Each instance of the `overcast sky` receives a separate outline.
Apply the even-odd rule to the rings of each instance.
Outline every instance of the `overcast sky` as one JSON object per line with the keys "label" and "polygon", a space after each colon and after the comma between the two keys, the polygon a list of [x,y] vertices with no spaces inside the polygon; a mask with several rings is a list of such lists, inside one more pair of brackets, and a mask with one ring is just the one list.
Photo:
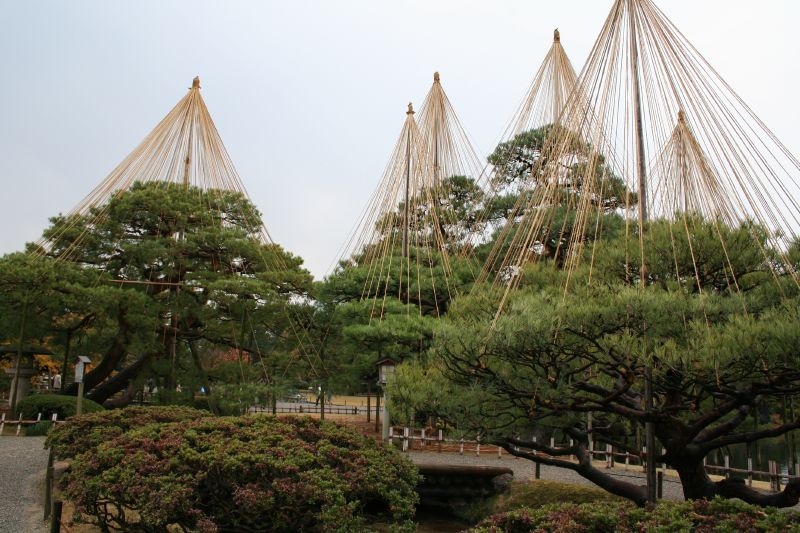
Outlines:
{"label": "overcast sky", "polygon": [[[318,278],[325,275],[378,181],[403,122],[408,101],[420,104],[430,86],[434,69],[441,72],[443,86],[480,154],[491,152],[551,43],[553,28],[560,28],[564,47],[579,71],[613,0],[507,1],[432,0],[288,1],[23,1],[0,0],[0,178],[3,192],[0,253],[15,251],[39,237],[50,215],[68,211],[116,166],[183,96],[195,75],[201,75],[203,96],[243,180],[275,240],[305,259],[307,268]],[[799,47],[800,2],[795,0],[659,0],[658,5],[796,156],[800,155]]]}

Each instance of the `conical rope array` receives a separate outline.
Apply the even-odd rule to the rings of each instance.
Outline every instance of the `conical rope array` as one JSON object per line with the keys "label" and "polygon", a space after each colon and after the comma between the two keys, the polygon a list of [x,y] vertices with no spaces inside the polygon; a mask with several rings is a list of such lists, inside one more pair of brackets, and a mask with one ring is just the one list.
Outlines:
{"label": "conical rope array", "polygon": [[[526,263],[557,255],[570,273],[583,264],[592,270],[605,213],[622,215],[631,244],[625,266],[632,280],[648,284],[649,223],[660,219],[681,221],[685,230],[671,234],[675,248],[688,248],[693,272],[687,273],[676,267],[675,280],[702,292],[702,250],[693,249],[692,233],[701,216],[716,225],[720,248],[727,251],[725,226],[745,225],[762,248],[765,268],[776,276],[795,273],[786,253],[800,226],[800,210],[796,201],[800,168],[797,160],[686,39],[651,0],[616,0],[560,117],[530,174],[535,190],[526,199],[517,229],[504,245],[503,260],[487,266],[496,282],[506,287],[500,308],[511,290],[519,284]],[[737,290],[739,271],[728,256],[725,275],[729,287]],[[559,208],[565,216],[553,217]],[[547,249],[554,241],[558,250]]]}
{"label": "conical rope array", "polygon": [[486,206],[479,217],[486,219],[493,202],[505,195],[516,197],[514,203],[503,219],[497,235],[473,235],[473,241],[467,250],[479,245],[482,241],[493,237],[495,242],[489,253],[482,271],[478,277],[479,281],[486,281],[491,273],[503,268],[508,259],[509,243],[513,238],[516,223],[523,215],[530,199],[528,194],[536,186],[533,168],[538,162],[545,142],[557,125],[564,107],[576,87],[577,75],[562,45],[560,31],[556,29],[553,36],[553,42],[536,73],[525,95],[508,125],[497,150],[490,157],[491,166],[486,171],[488,187]]}
{"label": "conical rope array", "polygon": [[[199,77],[195,77],[189,91],[159,123],[117,167],[75,207],[64,218],[64,223],[46,239],[42,239],[37,243],[43,251],[49,250],[51,242],[58,240],[70,231],[71,223],[95,210],[93,217],[99,220],[105,215],[104,208],[111,198],[124,193],[135,183],[157,183],[195,187],[203,191],[229,191],[238,192],[248,197],[246,189],[233,164],[202,97]],[[61,259],[67,259],[74,248],[78,246],[85,234],[72,239],[72,246],[59,253]],[[271,243],[272,239],[262,223],[261,234],[257,236],[262,242]]]}
{"label": "conical rope array", "polygon": [[[199,77],[195,77],[187,93],[125,159],[67,215],[57,218],[53,227],[31,248],[36,255],[50,257],[58,261],[84,262],[82,249],[108,216],[111,201],[125,194],[135,185],[163,188],[183,187],[199,195],[208,212],[220,227],[228,224],[223,208],[227,205],[226,194],[235,193],[249,200],[246,188],[235,167],[202,97]],[[254,210],[241,214],[249,219],[240,226],[251,228],[250,237],[262,245],[258,248],[259,258],[267,270],[280,271],[289,269],[278,245],[274,243],[258,212]],[[291,329],[298,342],[298,349],[292,358],[306,357],[314,374],[321,363],[304,325],[308,322],[307,317],[297,316],[297,311],[286,305]],[[116,274],[109,281],[120,286],[124,284],[151,285],[153,290],[162,292],[169,301],[174,302],[183,284],[182,280],[165,279],[163,275],[156,279],[134,280]],[[184,235],[179,232],[172,236],[176,243],[174,253],[179,254]],[[177,308],[171,312],[170,320],[175,321],[179,313]],[[103,271],[103,264],[90,264],[99,272]],[[175,269],[179,270],[180,258],[174,257]],[[231,272],[240,268],[232,263]]]}
{"label": "conical rope array", "polygon": [[[438,316],[442,311],[439,303],[455,296],[449,280],[452,273],[451,255],[459,250],[470,233],[464,221],[459,219],[451,197],[454,179],[479,180],[482,166],[442,86],[437,72],[432,86],[420,110],[418,123],[413,108],[409,103],[405,121],[381,180],[344,250],[341,266],[365,268],[365,279],[361,296],[362,300],[373,302],[373,317],[382,318],[386,300],[393,297],[410,306],[417,306],[420,313]],[[422,292],[433,292],[431,302],[423,302]]]}

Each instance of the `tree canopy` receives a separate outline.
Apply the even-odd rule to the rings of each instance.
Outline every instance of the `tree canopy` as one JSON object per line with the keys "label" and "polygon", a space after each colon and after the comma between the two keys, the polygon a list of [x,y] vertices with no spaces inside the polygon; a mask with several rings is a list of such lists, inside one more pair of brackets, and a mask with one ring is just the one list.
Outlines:
{"label": "tree canopy", "polygon": [[[693,260],[703,268],[704,291],[687,281],[693,264],[689,256],[671,253],[670,231],[682,230],[685,223],[653,222],[648,231],[654,242],[648,273],[653,282],[643,289],[624,267],[626,239],[621,235],[598,243],[596,268],[590,285],[588,267],[570,273],[573,282],[565,293],[567,273],[546,260],[526,268],[523,285],[512,294],[504,312],[495,321],[492,289],[480,290],[456,301],[435,332],[433,348],[422,360],[400,367],[390,395],[397,414],[417,409],[443,419],[457,427],[481,433],[484,441],[496,442],[515,455],[570,469],[614,493],[643,504],[646,496],[643,487],[611,477],[591,464],[589,441],[608,443],[637,455],[642,450],[637,438],[645,422],[654,421],[659,448],[667,450],[655,459],[678,470],[687,499],[720,495],[768,505],[794,505],[800,493],[794,483],[777,495],[764,495],[733,481],[711,482],[704,469],[703,458],[721,447],[782,435],[800,427],[800,419],[781,417],[755,429],[745,422],[764,410],[777,413],[783,401],[800,396],[800,330],[796,326],[800,306],[795,283],[788,277],[776,281],[757,241],[748,225],[727,229],[726,239],[736,256],[732,263],[739,285],[732,284],[730,264],[720,246],[715,222],[695,220],[693,237],[702,257]],[[653,368],[654,410],[644,408],[644,374],[647,366]],[[546,437],[557,431],[574,444],[550,446]]]}
{"label": "tree canopy", "polygon": [[[35,335],[46,338],[69,329],[71,323],[84,324],[80,334],[81,352],[92,356],[94,364],[84,381],[90,398],[102,402],[146,377],[154,377],[170,392],[180,383],[180,375],[208,385],[208,377],[201,360],[215,349],[233,349],[256,360],[265,356],[276,357],[298,349],[291,325],[296,311],[292,299],[306,297],[312,278],[301,266],[301,260],[275,245],[257,240],[261,227],[260,214],[242,194],[157,183],[137,184],[83,216],[55,217],[44,238],[54,237],[49,250],[31,249],[47,255],[34,260],[11,256],[4,258],[0,273],[19,277],[18,292],[35,276],[16,265],[21,261],[30,262],[50,282],[35,300],[42,309],[30,309],[26,315],[39,317]],[[0,305],[12,306],[19,298],[9,294]],[[60,279],[68,275],[76,281]]]}

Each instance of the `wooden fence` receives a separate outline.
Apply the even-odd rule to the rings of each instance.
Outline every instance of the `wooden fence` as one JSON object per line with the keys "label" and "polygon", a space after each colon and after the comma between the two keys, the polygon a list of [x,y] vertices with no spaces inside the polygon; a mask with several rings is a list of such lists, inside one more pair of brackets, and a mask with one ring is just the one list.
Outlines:
{"label": "wooden fence", "polygon": [[[16,426],[15,436],[19,436],[24,426],[29,426],[34,425],[42,421],[42,413],[40,412],[35,420],[23,420],[21,413],[17,419],[7,419],[5,412],[0,415],[0,436],[4,435],[5,426],[8,425],[12,427]],[[51,418],[52,423],[60,423],[64,421],[58,421],[58,415],[54,413]]]}
{"label": "wooden fence", "polygon": [[[406,452],[414,450],[458,453],[462,456],[466,453],[473,453],[477,456],[488,453],[500,459],[505,455],[515,456],[500,446],[482,443],[479,436],[474,439],[452,438],[446,437],[441,429],[432,430],[404,427],[389,427],[389,443],[399,443],[402,451]],[[792,479],[800,478],[800,464],[795,464],[794,474],[779,472],[777,461],[768,461],[768,471],[754,470],[752,457],[747,457],[747,469],[730,467],[730,455],[724,455],[724,465],[703,464],[708,473],[728,478],[738,475],[744,476],[748,486],[752,486],[754,480],[769,482],[770,490],[777,492]],[[638,455],[616,449],[610,444],[604,444],[602,449],[595,449],[594,443],[590,443],[590,453],[595,461],[602,461],[608,469],[620,466],[626,469],[635,468],[645,470],[646,447]],[[669,469],[665,463],[658,464],[659,490]],[[540,464],[535,463],[535,479],[540,478]],[[554,449],[558,444],[551,437],[549,446]],[[572,440],[559,446],[572,446]],[[541,452],[532,451],[536,455],[548,456]],[[570,456],[570,460],[577,461],[576,457]]]}
{"label": "wooden fence", "polygon": [[[312,414],[320,414],[322,407],[318,405],[310,405],[296,404],[294,405],[279,405],[274,408],[270,407],[251,407],[248,412],[251,413],[289,413]],[[367,415],[367,409],[357,406],[333,406],[325,405],[324,410],[325,414],[356,415]]]}

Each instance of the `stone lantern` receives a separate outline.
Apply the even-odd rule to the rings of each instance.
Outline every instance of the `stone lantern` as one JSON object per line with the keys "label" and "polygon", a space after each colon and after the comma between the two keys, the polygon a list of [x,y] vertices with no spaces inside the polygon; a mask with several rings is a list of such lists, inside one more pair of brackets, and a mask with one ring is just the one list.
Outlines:
{"label": "stone lantern", "polygon": [[385,386],[394,374],[397,363],[393,359],[387,358],[379,360],[376,364],[378,371],[378,383],[383,389],[383,400],[382,423],[382,440],[386,441],[388,438],[390,422],[389,415],[386,403],[386,393]]}
{"label": "stone lantern", "polygon": [[[40,354],[53,355],[51,351],[38,347],[25,347],[20,351],[18,347],[13,345],[0,346],[0,355],[11,355],[15,362],[19,364],[19,371],[15,366],[4,371],[11,376],[12,381],[9,393],[8,406],[19,405],[20,401],[30,394],[31,386],[31,377],[38,375],[38,371],[35,367],[34,355]],[[14,378],[15,374],[18,378],[15,383]]]}

